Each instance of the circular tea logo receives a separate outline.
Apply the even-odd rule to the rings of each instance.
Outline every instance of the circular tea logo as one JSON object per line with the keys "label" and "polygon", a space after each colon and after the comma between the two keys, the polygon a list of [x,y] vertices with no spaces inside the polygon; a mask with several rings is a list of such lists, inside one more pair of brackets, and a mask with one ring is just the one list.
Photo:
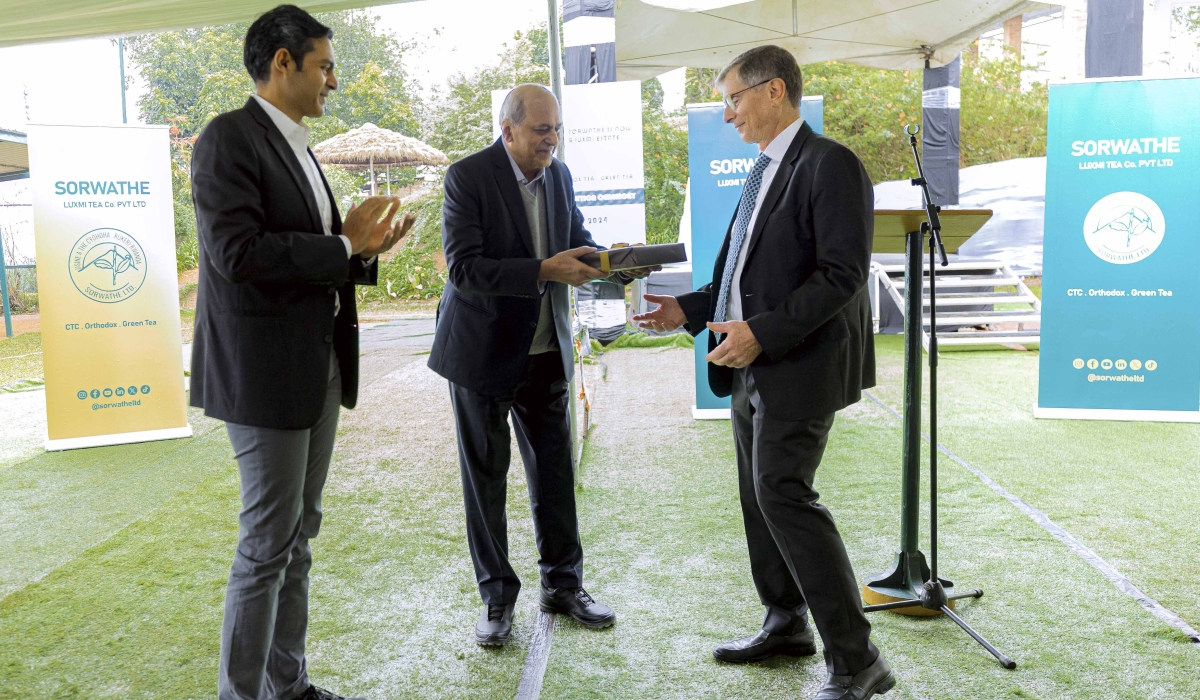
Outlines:
{"label": "circular tea logo", "polygon": [[88,298],[101,303],[115,303],[123,301],[134,295],[144,283],[147,273],[146,256],[140,244],[129,234],[114,228],[99,228],[85,233],[71,248],[68,261],[71,279],[78,290]]}
{"label": "circular tea logo", "polygon": [[1131,264],[1141,261],[1153,253],[1162,242],[1165,230],[1165,221],[1161,210],[1153,200],[1139,193],[1126,191],[1109,194],[1102,198],[1091,207],[1084,221],[1084,235],[1087,245],[1097,257],[1114,264]]}

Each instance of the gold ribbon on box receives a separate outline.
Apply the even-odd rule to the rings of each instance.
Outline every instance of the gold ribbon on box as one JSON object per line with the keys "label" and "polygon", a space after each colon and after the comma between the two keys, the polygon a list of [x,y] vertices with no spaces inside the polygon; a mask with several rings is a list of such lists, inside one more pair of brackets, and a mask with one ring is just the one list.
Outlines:
{"label": "gold ribbon on box", "polygon": [[[601,271],[606,272],[611,272],[609,254],[609,250],[604,250],[599,252]],[[621,243],[617,243],[612,246],[610,250],[613,250],[621,248],[641,246],[644,244],[638,243],[633,244]]]}

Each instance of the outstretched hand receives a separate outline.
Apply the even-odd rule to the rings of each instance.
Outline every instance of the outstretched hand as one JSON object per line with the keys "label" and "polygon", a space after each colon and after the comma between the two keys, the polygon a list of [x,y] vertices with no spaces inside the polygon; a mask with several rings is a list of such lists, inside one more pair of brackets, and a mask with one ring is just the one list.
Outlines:
{"label": "outstretched hand", "polygon": [[686,321],[686,316],[675,297],[649,294],[645,294],[643,299],[654,304],[658,304],[657,308],[644,314],[633,315],[632,319],[639,327],[659,332],[669,332],[682,326]]}
{"label": "outstretched hand", "polygon": [[743,321],[729,321],[720,323],[708,322],[707,327],[711,332],[725,334],[725,338],[705,359],[713,364],[735,368],[743,368],[752,363],[762,353],[762,348],[754,336],[747,323]]}

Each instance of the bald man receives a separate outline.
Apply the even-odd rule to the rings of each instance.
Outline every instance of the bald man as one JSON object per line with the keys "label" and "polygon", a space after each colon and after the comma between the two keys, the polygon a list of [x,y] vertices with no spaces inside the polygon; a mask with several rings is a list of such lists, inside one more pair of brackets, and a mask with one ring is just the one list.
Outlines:
{"label": "bald man", "polygon": [[[429,367],[448,380],[457,429],[461,476],[464,490],[468,541],[484,609],[474,629],[477,643],[488,646],[505,645],[511,635],[513,610],[521,585],[509,561],[505,501],[510,455],[509,415],[515,428],[528,485],[539,557],[541,610],[567,615],[588,628],[606,628],[616,621],[612,609],[594,600],[583,588],[583,558],[575,507],[568,387],[574,368],[568,288],[609,276],[577,260],[581,255],[598,250],[574,201],[571,173],[554,155],[563,127],[557,99],[543,86],[528,84],[513,89],[500,111],[503,135],[493,145],[453,164],[446,174],[442,238],[450,277],[441,300]],[[650,273],[646,270],[611,277],[623,284]]]}

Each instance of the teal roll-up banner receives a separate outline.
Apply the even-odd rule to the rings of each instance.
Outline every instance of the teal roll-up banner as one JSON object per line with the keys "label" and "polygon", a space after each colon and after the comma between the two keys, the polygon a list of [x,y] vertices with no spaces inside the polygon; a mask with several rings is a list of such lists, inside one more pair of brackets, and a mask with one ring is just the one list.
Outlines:
{"label": "teal roll-up banner", "polygon": [[1050,87],[1040,368],[1037,418],[1200,421],[1200,277],[1196,271],[1200,246],[1200,79],[1120,79],[1056,85]]}
{"label": "teal roll-up banner", "polygon": [[[713,281],[715,261],[739,201],[746,175],[760,152],[757,145],[743,142],[734,127],[723,122],[723,103],[688,104],[689,172],[693,288],[698,288]],[[731,400],[715,396],[709,389],[705,359],[708,351],[708,331],[704,331],[695,339],[696,415],[707,417],[727,416]],[[801,116],[816,133],[823,133],[823,96],[805,96],[801,103]]]}

